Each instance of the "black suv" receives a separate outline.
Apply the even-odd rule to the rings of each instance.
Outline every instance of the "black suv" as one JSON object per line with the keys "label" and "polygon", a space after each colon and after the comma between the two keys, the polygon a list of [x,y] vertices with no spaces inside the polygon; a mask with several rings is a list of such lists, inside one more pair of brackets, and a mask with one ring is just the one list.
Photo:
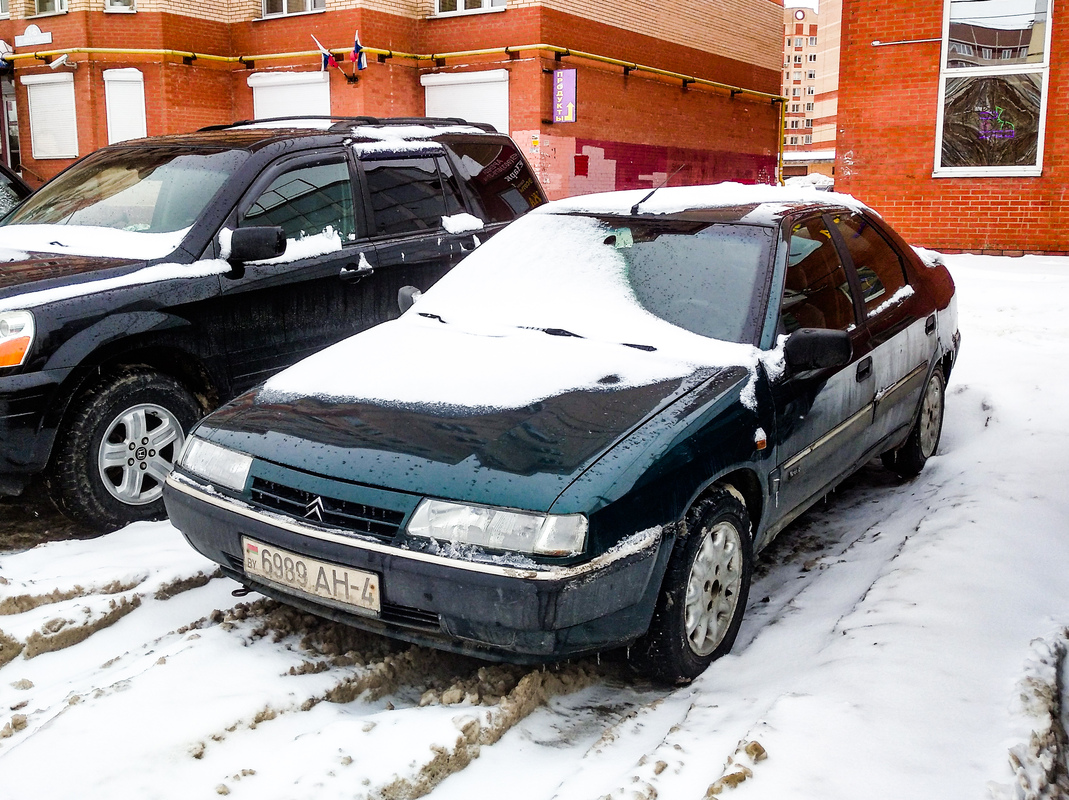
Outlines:
{"label": "black suv", "polygon": [[544,200],[543,191],[525,159],[508,136],[456,119],[303,118],[239,123],[189,134],[149,138],[103,148],[71,166],[0,221],[0,290],[0,494],[18,494],[32,475],[44,474],[54,500],[67,515],[98,530],[162,514],[161,487],[191,425],[204,413],[313,351],[399,314],[398,291],[408,285],[425,290],[491,233]]}

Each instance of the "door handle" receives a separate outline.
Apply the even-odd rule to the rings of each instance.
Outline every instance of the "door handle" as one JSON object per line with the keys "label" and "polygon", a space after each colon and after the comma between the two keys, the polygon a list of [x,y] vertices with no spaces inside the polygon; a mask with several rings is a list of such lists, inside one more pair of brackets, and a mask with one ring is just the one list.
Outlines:
{"label": "door handle", "polygon": [[871,375],[872,369],[872,361],[871,357],[866,357],[858,363],[856,374],[856,379],[859,383],[864,381]]}
{"label": "door handle", "polygon": [[926,320],[925,327],[925,331],[928,336],[935,332],[937,326],[936,322],[936,318],[934,314],[929,316]]}
{"label": "door handle", "polygon": [[339,272],[339,278],[344,281],[349,282],[354,282],[359,280],[374,273],[374,268],[366,258],[365,253],[360,253],[358,261],[355,263],[350,262],[344,265]]}

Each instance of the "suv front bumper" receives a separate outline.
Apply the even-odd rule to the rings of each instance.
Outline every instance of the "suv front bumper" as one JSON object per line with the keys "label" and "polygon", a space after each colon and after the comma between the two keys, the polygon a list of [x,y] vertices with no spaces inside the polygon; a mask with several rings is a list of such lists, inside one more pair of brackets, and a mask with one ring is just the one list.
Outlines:
{"label": "suv front bumper", "polygon": [[0,494],[19,494],[27,480],[34,475],[43,472],[48,462],[56,434],[55,426],[45,426],[47,414],[56,401],[62,375],[50,370],[0,377]]}

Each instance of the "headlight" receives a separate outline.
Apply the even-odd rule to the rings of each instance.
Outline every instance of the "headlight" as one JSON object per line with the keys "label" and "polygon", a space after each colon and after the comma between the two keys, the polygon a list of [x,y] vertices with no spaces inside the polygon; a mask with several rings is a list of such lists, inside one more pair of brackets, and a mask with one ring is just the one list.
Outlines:
{"label": "headlight", "polygon": [[35,328],[33,315],[28,311],[9,311],[0,313],[0,367],[18,366],[24,363],[33,343]]}
{"label": "headlight", "polygon": [[416,509],[407,527],[408,533],[412,535],[501,550],[548,556],[567,556],[582,553],[587,531],[587,519],[583,514],[554,515],[520,512],[484,506],[474,506],[429,499],[424,499]]}
{"label": "headlight", "polygon": [[238,491],[244,488],[252,463],[250,456],[217,445],[203,439],[191,436],[187,440],[179,456],[178,463],[181,467],[206,479],[210,482]]}

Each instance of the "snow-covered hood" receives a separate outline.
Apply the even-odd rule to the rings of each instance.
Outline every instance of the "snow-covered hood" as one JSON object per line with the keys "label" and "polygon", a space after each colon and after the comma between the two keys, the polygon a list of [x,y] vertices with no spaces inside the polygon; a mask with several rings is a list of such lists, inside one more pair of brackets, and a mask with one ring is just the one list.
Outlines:
{"label": "snow-covered hood", "polygon": [[[212,440],[275,463],[335,478],[418,494],[532,509],[546,510],[575,479],[636,430],[717,372],[691,366],[686,374],[635,385],[624,383],[602,363],[607,351],[627,346],[521,330],[510,336],[484,337],[478,343],[479,360],[470,360],[459,347],[450,359],[442,353],[468,334],[439,334],[440,347],[424,357],[398,358],[396,369],[398,395],[403,397],[408,382],[421,382],[429,387],[446,385],[469,372],[468,388],[473,396],[499,397],[502,387],[522,385],[538,397],[527,403],[477,406],[378,399],[324,397],[311,393],[279,393],[268,386],[231,404],[209,418],[200,432]],[[540,364],[524,359],[526,339],[543,336],[561,356],[560,371],[602,376],[592,385],[561,390],[561,379],[552,362]],[[369,346],[379,337],[362,334],[347,341],[350,347]],[[656,360],[656,353],[641,353]]]}

